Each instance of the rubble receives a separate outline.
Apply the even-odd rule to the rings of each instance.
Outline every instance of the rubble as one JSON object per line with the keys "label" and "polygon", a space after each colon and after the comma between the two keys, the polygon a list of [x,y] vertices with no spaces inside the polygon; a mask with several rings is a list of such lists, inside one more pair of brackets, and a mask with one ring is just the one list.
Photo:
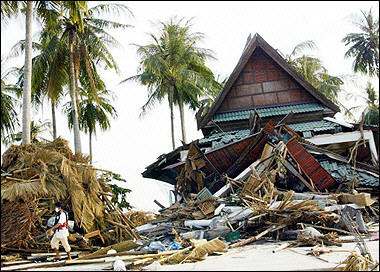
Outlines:
{"label": "rubble", "polygon": [[78,153],[73,154],[70,149],[66,140],[59,138],[54,141],[45,143],[41,142],[17,146],[13,144],[4,154],[1,169],[1,248],[2,254],[9,252],[29,253],[45,251],[50,248],[50,242],[46,232],[49,224],[48,220],[53,216],[54,205],[57,201],[61,201],[69,215],[69,228],[71,232],[69,238],[73,250],[91,250],[91,243],[85,242],[90,239],[101,244],[118,242],[139,237],[131,230],[136,226],[107,198],[113,195],[111,189],[99,171],[89,164],[89,158]]}
{"label": "rubble", "polygon": [[[372,235],[366,223],[378,221],[378,202],[373,196],[373,191],[359,193],[349,189],[341,191],[352,181],[343,182],[336,179],[320,165],[305,141],[285,125],[279,126],[269,123],[260,132],[224,147],[236,150],[233,160],[226,164],[216,161],[214,152],[224,152],[222,147],[216,150],[204,153],[197,147],[196,142],[189,145],[189,152],[178,179],[179,184],[176,188],[176,202],[169,207],[161,209],[158,214],[154,214],[134,211],[124,214],[114,211],[113,216],[96,217],[93,227],[77,214],[75,223],[81,225],[87,231],[98,235],[102,233],[98,228],[105,228],[107,223],[129,235],[127,239],[118,243],[113,242],[108,239],[104,247],[92,253],[80,253],[77,260],[60,262],[56,265],[69,265],[89,263],[113,263],[114,267],[122,267],[121,262],[126,265],[126,269],[133,269],[201,261],[209,255],[222,253],[231,249],[251,244],[275,241],[286,242],[272,251],[273,253],[297,247],[312,246],[339,246],[348,241],[341,239],[342,235],[352,235],[356,231],[356,242],[363,247],[363,241],[360,237]],[[11,222],[13,214],[21,213],[17,217],[27,216],[31,218],[44,213],[40,211],[42,200],[50,196],[42,187],[38,189],[39,195],[38,201],[28,201],[20,189],[14,193],[18,197],[7,194],[3,195],[3,183],[2,186],[2,218]],[[18,179],[40,179],[49,167],[49,163],[39,160],[40,172],[22,176],[14,174],[24,172],[16,170],[21,157],[26,151],[12,151],[15,155],[5,154],[4,167],[7,173],[11,173],[14,183]],[[68,179],[62,169],[70,159],[70,166],[83,167],[84,160],[76,160],[72,154],[66,159],[46,155],[44,157],[55,158],[55,169],[63,178],[63,183],[69,187],[73,179]],[[19,232],[16,240],[31,245],[32,237],[41,234],[35,221],[29,220]],[[374,267],[375,263],[365,254],[359,256],[353,254],[345,262],[347,269]],[[104,211],[106,205],[112,205],[101,195],[108,190],[98,178],[98,183],[85,193],[98,196],[97,209]],[[9,233],[2,220],[2,236]],[[64,150],[65,143],[58,141],[59,149]],[[23,159],[22,169],[28,167],[27,160]],[[29,159],[31,164],[36,164],[37,158]],[[9,183],[11,179],[2,177],[2,181]],[[70,203],[75,203],[75,198],[71,194]],[[245,144],[245,149],[238,148],[241,143]],[[351,217],[350,226],[345,216]],[[377,175],[372,172],[366,168],[368,174]],[[10,245],[2,242],[2,248]],[[82,177],[82,183],[89,182]],[[314,256],[318,257],[320,253],[314,252]],[[45,181],[45,186],[52,186]],[[92,168],[86,164],[87,170]],[[109,255],[110,250],[116,251]]]}

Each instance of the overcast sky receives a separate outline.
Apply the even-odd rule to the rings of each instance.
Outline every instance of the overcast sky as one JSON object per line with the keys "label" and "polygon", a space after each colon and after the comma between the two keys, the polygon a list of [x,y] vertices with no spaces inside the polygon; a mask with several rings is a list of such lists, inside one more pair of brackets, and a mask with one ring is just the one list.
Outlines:
{"label": "overcast sky", "polygon": [[[147,100],[147,89],[133,82],[118,85],[121,80],[136,74],[139,61],[132,43],[144,45],[150,41],[146,33],[158,33],[153,24],[158,21],[166,21],[175,16],[189,18],[193,18],[193,31],[203,32],[207,37],[199,46],[213,50],[218,59],[207,63],[214,73],[227,77],[232,72],[240,57],[249,34],[259,33],[271,46],[288,55],[296,45],[307,40],[314,40],[319,49],[314,55],[322,60],[329,73],[333,75],[352,75],[352,59],[344,59],[344,53],[348,50],[340,40],[348,33],[359,32],[358,28],[350,22],[351,15],[372,8],[377,18],[379,14],[379,1],[369,1],[284,2],[236,1],[120,1],[128,6],[135,17],[124,16],[115,20],[135,26],[126,30],[110,31],[121,44],[121,48],[111,50],[120,67],[121,74],[117,75],[112,71],[105,71],[101,73],[108,88],[116,94],[117,98],[114,102],[119,117],[111,122],[111,130],[104,132],[98,132],[93,142],[93,159],[95,167],[112,171],[119,174],[127,180],[126,187],[133,191],[129,195],[129,201],[136,209],[158,211],[158,206],[152,202],[156,199],[165,206],[169,205],[167,194],[170,186],[155,180],[142,178],[141,174],[147,166],[155,161],[160,154],[171,152],[170,120],[168,103],[166,101],[154,108],[144,119],[139,118],[141,107]],[[1,50],[2,60],[16,42],[25,37],[24,22],[22,17],[17,20],[12,20],[6,25],[1,24]],[[188,141],[202,138],[202,133],[197,131],[194,112],[186,111],[186,125]],[[61,114],[58,118],[58,134],[69,141],[73,150],[73,133],[68,130],[66,117]],[[357,94],[364,90],[367,77],[355,77],[356,87],[352,82],[344,86],[345,91]],[[50,106],[45,106],[38,113],[33,111],[33,120],[51,119]],[[181,134],[180,130],[179,111],[175,108],[175,135],[177,148],[180,144]],[[2,75],[7,67],[23,65],[23,57],[8,61],[2,68]],[[81,134],[82,147],[83,153],[88,153],[88,135]],[[361,100],[347,102],[349,106],[362,103]],[[378,79],[372,80],[378,93]],[[342,116],[338,114],[335,118],[343,120]]]}

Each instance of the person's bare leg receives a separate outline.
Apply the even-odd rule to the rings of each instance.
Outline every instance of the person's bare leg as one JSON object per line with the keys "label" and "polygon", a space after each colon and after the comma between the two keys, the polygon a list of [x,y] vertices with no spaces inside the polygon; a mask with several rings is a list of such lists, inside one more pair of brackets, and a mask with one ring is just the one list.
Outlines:
{"label": "person's bare leg", "polygon": [[56,252],[56,257],[55,257],[58,261],[61,257],[59,251],[57,248],[54,248],[55,254]]}
{"label": "person's bare leg", "polygon": [[66,252],[68,257],[68,260],[72,260],[71,255],[71,253],[70,252]]}

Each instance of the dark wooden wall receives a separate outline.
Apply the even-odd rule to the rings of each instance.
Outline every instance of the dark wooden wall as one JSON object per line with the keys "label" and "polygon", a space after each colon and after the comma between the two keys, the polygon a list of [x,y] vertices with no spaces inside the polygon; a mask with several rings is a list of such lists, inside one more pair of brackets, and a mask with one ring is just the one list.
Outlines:
{"label": "dark wooden wall", "polygon": [[216,113],[256,108],[261,108],[273,106],[278,106],[294,104],[317,102],[318,101],[301,86],[283,69],[277,64],[262,50],[258,48],[255,53],[251,56],[243,70],[237,79]]}

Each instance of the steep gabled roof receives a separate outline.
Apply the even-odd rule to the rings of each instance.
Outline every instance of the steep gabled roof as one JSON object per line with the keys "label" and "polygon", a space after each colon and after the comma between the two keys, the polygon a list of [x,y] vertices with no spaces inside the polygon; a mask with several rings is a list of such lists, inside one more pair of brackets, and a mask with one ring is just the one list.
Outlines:
{"label": "steep gabled roof", "polygon": [[340,110],[338,106],[328,99],[308,82],[289,64],[285,60],[280,54],[263,39],[260,35],[256,33],[246,46],[241,57],[239,61],[226,83],[219,95],[215,100],[208,112],[202,117],[198,115],[197,121],[198,129],[204,128],[205,126],[211,119],[215,113],[219,108],[233,85],[244,68],[252,54],[254,53],[256,49],[260,48],[294,79],[298,83],[315,98],[328,108],[329,108],[335,112],[339,112]]}

